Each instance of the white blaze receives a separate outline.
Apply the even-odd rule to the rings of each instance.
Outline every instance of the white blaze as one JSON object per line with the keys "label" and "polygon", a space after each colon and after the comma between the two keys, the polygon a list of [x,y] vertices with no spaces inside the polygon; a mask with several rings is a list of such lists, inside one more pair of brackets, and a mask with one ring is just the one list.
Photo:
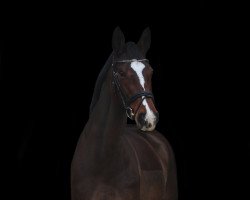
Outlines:
{"label": "white blaze", "polygon": [[155,122],[156,118],[154,114],[151,109],[150,109],[146,100],[145,98],[142,103],[145,107],[146,111],[146,113],[145,120],[149,122],[150,124],[151,122],[151,127],[146,129],[144,126],[142,130],[148,130],[150,131],[154,129],[155,127]]}
{"label": "white blaze", "polygon": [[142,63],[137,61],[133,61],[132,63],[131,61],[131,67],[136,73],[139,79],[140,83],[144,90],[145,90],[144,83],[145,85],[145,81],[142,73],[144,68],[145,68],[145,65]]}
{"label": "white blaze", "polygon": [[[154,129],[155,127],[155,122],[156,118],[154,114],[150,108],[145,98],[142,103],[146,110],[146,114],[145,119],[148,123],[151,123],[151,127],[150,128],[142,127],[142,130],[145,131],[150,131]],[[139,79],[139,81],[144,91],[145,91],[145,85],[144,87],[145,81],[145,80],[142,72],[145,67],[145,66],[142,62],[134,61],[132,62],[131,63],[131,67],[136,73]]]}

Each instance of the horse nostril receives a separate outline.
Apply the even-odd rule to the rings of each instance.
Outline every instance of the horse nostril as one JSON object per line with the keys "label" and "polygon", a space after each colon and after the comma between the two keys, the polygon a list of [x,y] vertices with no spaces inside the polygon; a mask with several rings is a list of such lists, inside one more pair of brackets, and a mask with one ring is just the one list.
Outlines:
{"label": "horse nostril", "polygon": [[147,114],[143,113],[140,113],[138,117],[138,122],[142,125],[146,124],[145,123],[145,115]]}
{"label": "horse nostril", "polygon": [[150,123],[148,123],[147,128],[151,128],[152,126],[152,124]]}

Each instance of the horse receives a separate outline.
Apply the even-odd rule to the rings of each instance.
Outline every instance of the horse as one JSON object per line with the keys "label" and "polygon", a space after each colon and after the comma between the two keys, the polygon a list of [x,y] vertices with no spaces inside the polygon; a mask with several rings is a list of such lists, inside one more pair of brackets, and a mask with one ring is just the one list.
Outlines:
{"label": "horse", "polygon": [[[113,33],[112,40],[112,52],[98,76],[95,86],[90,107],[89,118],[78,140],[71,164],[71,200],[178,200],[177,178],[175,158],[172,147],[165,137],[155,129],[159,116],[158,112],[155,106],[151,83],[151,79],[153,70],[146,58],[146,54],[150,46],[151,40],[151,32],[149,28],[145,29],[137,43],[131,42],[125,43],[125,38],[120,28],[116,27]],[[135,121],[134,124],[127,124],[127,117]]]}

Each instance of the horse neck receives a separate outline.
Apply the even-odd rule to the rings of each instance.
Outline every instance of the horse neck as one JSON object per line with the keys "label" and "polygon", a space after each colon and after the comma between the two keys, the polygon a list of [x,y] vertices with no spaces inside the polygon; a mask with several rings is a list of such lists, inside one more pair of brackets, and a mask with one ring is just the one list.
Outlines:
{"label": "horse neck", "polygon": [[115,86],[111,82],[110,76],[107,77],[102,86],[100,97],[90,117],[89,122],[91,126],[89,135],[98,143],[97,145],[101,152],[105,152],[114,151],[114,149],[119,148],[119,143],[121,140],[121,135],[123,134],[126,124],[126,115],[120,99],[120,96],[117,94]]}
{"label": "horse neck", "polygon": [[116,131],[110,131],[112,132],[111,134],[114,132],[118,132],[119,134],[114,133],[115,137],[116,136],[123,133],[126,123],[126,116],[125,111],[123,106],[119,95],[116,90],[115,85],[112,85],[111,81],[109,80],[107,80],[105,84],[106,84],[106,98],[109,99],[109,103],[108,106],[104,104],[103,103],[103,108],[106,107],[106,110],[103,109],[103,110],[106,115],[104,120],[107,124],[106,126],[107,130],[114,129],[114,127]]}

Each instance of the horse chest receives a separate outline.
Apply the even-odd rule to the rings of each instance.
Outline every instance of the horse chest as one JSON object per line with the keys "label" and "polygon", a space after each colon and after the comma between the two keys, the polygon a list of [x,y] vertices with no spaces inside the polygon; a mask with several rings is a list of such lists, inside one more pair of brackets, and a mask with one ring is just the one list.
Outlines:
{"label": "horse chest", "polygon": [[140,176],[140,199],[147,200],[155,200],[162,199],[165,193],[165,178],[163,172],[162,165],[157,154],[151,145],[144,139],[140,136],[133,134],[131,134],[128,138],[130,145],[134,152],[138,165],[138,169]]}
{"label": "horse chest", "polygon": [[130,145],[134,152],[134,154],[138,163],[139,170],[142,171],[153,171],[158,170],[162,171],[162,167],[161,163],[157,154],[151,145],[143,138],[142,137],[135,134],[129,134],[128,140]]}

